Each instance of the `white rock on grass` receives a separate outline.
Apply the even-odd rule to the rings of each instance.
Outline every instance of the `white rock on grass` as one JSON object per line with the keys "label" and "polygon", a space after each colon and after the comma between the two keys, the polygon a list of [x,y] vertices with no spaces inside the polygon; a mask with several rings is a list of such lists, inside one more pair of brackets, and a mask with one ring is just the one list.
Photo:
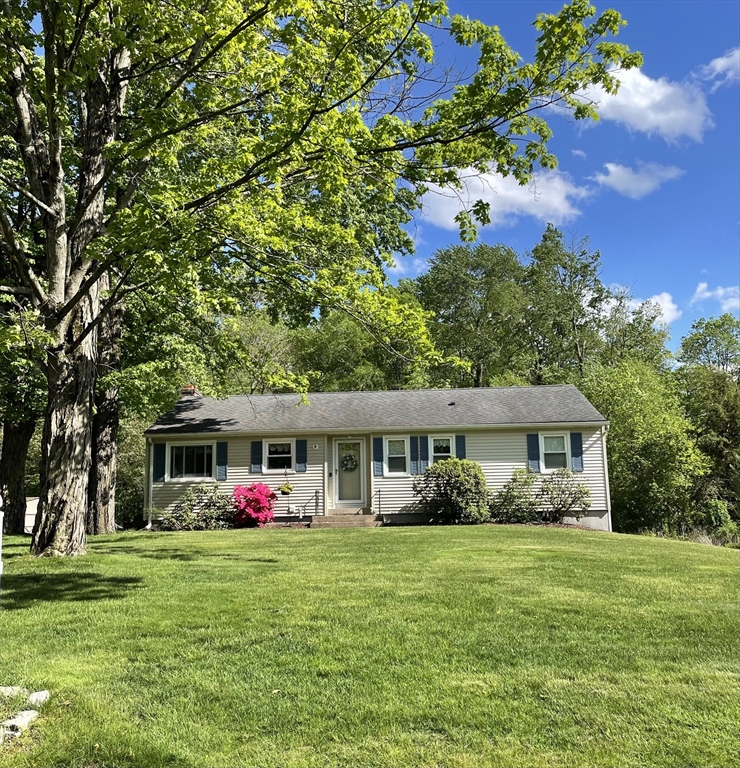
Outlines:
{"label": "white rock on grass", "polygon": [[32,693],[28,697],[28,703],[35,707],[43,704],[47,702],[50,696],[50,692],[47,690],[43,690]]}
{"label": "white rock on grass", "polygon": [[23,710],[15,715],[14,717],[4,721],[2,724],[5,738],[14,738],[21,735],[38,716],[37,710]]}

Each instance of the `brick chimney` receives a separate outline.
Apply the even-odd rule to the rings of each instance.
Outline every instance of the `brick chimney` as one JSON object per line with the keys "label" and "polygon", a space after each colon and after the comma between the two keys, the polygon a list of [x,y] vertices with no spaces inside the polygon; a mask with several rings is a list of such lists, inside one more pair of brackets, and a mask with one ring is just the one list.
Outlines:
{"label": "brick chimney", "polygon": [[183,387],[181,391],[181,397],[192,396],[202,396],[196,385],[191,383]]}

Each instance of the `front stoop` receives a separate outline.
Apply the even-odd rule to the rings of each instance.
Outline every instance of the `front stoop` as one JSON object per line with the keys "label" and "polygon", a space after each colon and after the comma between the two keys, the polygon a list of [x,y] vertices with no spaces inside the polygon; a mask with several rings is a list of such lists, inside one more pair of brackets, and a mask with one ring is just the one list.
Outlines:
{"label": "front stoop", "polygon": [[367,514],[345,513],[333,511],[331,515],[313,517],[310,528],[333,528],[378,527],[383,525],[383,519],[382,515]]}

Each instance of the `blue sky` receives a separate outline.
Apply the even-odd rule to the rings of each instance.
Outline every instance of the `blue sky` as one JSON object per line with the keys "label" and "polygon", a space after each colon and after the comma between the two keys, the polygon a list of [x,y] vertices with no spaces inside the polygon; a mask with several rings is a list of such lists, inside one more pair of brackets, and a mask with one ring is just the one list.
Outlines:
{"label": "blue sky", "polygon": [[[548,119],[555,133],[551,145],[560,160],[556,173],[538,173],[536,190],[517,187],[511,180],[493,177],[469,183],[471,199],[486,198],[491,204],[492,224],[480,230],[480,241],[507,244],[523,254],[536,244],[549,220],[570,236],[589,236],[592,249],[601,251],[604,283],[626,285],[638,299],[652,299],[660,303],[675,345],[698,317],[738,311],[740,200],[740,4],[732,0],[618,0],[603,4],[595,0],[596,9],[616,8],[629,23],[617,38],[645,55],[642,70],[625,73],[619,95],[601,100],[602,119],[596,124],[574,123],[552,113]],[[498,25],[510,46],[530,60],[537,32],[530,25],[538,13],[556,13],[564,3],[545,0],[449,0],[450,11]],[[447,196],[429,195],[413,229],[418,249],[414,257],[400,259],[392,277],[413,276],[426,269],[426,260],[436,249],[458,241],[453,219],[459,205]],[[455,50],[456,64],[469,70],[475,65],[475,53]],[[439,55],[443,63],[453,50],[444,45]]]}

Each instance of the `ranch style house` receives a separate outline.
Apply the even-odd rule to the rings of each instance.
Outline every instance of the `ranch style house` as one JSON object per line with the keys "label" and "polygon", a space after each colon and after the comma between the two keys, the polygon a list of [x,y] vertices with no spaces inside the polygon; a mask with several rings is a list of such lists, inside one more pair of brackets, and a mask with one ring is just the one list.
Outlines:
{"label": "ranch style house", "polygon": [[579,525],[611,531],[610,503],[606,445],[608,422],[573,385],[519,387],[310,393],[304,403],[297,394],[234,396],[220,400],[202,396],[189,387],[174,407],[146,431],[146,504],[151,512],[172,506],[190,485],[213,482],[230,494],[235,486],[263,482],[276,491],[286,482],[293,486],[292,493],[277,496],[276,519],[305,518],[328,521],[335,515],[366,514],[385,524],[423,522],[412,487],[415,476],[423,473],[430,464],[452,456],[474,460],[482,466],[489,488],[499,488],[510,479],[515,469],[528,467],[542,475],[567,466],[591,489],[591,508]]}

